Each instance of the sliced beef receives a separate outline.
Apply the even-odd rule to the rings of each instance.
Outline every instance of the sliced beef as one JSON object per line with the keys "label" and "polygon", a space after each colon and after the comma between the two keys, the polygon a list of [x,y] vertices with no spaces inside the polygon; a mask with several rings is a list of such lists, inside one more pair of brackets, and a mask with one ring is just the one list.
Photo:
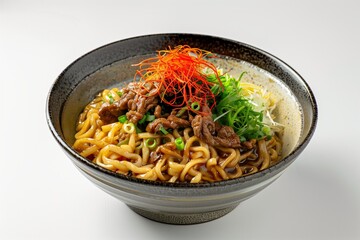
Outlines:
{"label": "sliced beef", "polygon": [[104,124],[109,124],[117,121],[118,116],[122,115],[122,113],[124,110],[117,105],[119,104],[114,104],[104,103],[101,107],[99,111],[99,115]]}
{"label": "sliced beef", "polygon": [[126,89],[125,87],[122,91],[123,94],[119,100],[111,104],[107,103],[104,103],[101,107],[99,111],[99,114],[100,118],[104,123],[105,124],[109,124],[117,121],[118,117],[128,110],[128,103],[130,100],[135,98],[136,94],[132,89],[134,88],[134,85],[130,83]]}
{"label": "sliced beef", "polygon": [[142,119],[146,112],[152,108],[156,107],[158,103],[158,98],[154,96],[149,97],[137,94],[134,99],[129,101],[128,106],[129,111],[126,113],[127,119],[131,122],[135,124]]}
{"label": "sliced beef", "polygon": [[155,119],[155,120],[147,125],[146,130],[148,132],[154,133],[159,132],[161,127],[163,127],[166,129],[173,129],[190,127],[191,125],[189,121],[178,117],[177,118],[175,114],[172,114],[165,118],[164,117]]}
{"label": "sliced beef", "polygon": [[239,148],[241,144],[240,143],[240,139],[238,135],[234,132],[233,128],[227,126],[223,126],[218,123],[215,123],[212,118],[211,114],[209,114],[204,116],[200,115],[196,115],[192,121],[191,120],[191,125],[193,129],[195,136],[201,139],[211,146],[222,147]]}
{"label": "sliced beef", "polygon": [[241,144],[240,145],[240,140],[239,136],[235,133],[232,127],[228,126],[222,126],[219,124],[215,124],[216,128],[217,136],[214,136],[216,143],[217,141],[220,146],[235,148],[239,148]]}
{"label": "sliced beef", "polygon": [[123,94],[119,100],[111,104],[105,103],[100,107],[99,113],[100,119],[106,124],[112,123],[117,121],[118,117],[126,112],[126,115],[129,121],[135,124],[142,119],[145,113],[152,108],[157,106],[158,102],[158,96],[147,96],[143,89],[142,89],[135,83],[131,83],[125,88],[121,90]]}

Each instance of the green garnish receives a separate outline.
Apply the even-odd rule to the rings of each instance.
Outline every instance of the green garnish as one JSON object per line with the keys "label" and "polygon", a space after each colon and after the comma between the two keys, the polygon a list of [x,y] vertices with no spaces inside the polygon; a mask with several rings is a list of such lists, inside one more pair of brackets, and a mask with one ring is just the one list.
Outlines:
{"label": "green garnish", "polygon": [[153,138],[148,138],[147,140],[146,138],[145,145],[146,146],[150,149],[154,149],[157,145],[157,143],[155,139]]}
{"label": "green garnish", "polygon": [[136,133],[141,133],[143,131],[136,125],[135,124]]}
{"label": "green garnish", "polygon": [[135,132],[136,130],[136,126],[131,122],[129,123],[125,123],[123,126],[123,130],[127,133],[131,134]]}
{"label": "green garnish", "polygon": [[146,121],[151,122],[155,120],[155,115],[149,115],[151,114],[147,115]]}
{"label": "green garnish", "polygon": [[120,98],[123,94],[123,92],[122,91],[118,91],[117,94]]}
{"label": "green garnish", "polygon": [[200,110],[200,104],[198,102],[194,102],[191,104],[191,108],[196,111]]}
{"label": "green garnish", "polygon": [[219,85],[216,76],[213,74],[208,76],[208,81],[214,84],[211,89],[212,92],[217,95],[216,98],[217,105],[213,110],[214,121],[217,121],[223,125],[226,125],[232,127],[239,137],[241,141],[244,141],[252,139],[259,139],[270,135],[271,131],[269,127],[263,124],[263,113],[254,110],[254,105],[246,98],[241,93],[240,81],[245,73],[244,71],[237,80],[228,74],[220,75],[220,79],[223,85],[223,89]]}
{"label": "green garnish", "polygon": [[126,123],[128,120],[126,116],[127,115],[122,115],[118,117],[118,121],[121,123]]}
{"label": "green garnish", "polygon": [[164,135],[168,134],[168,132],[162,125],[159,129]]}
{"label": "green garnish", "polygon": [[187,107],[184,107],[180,109],[176,115],[176,117],[180,117],[184,114],[187,109]]}
{"label": "green garnish", "polygon": [[129,143],[129,139],[125,139],[121,141],[118,143],[118,146],[122,145],[127,144]]}
{"label": "green garnish", "polygon": [[180,137],[178,138],[176,138],[175,141],[176,148],[179,150],[183,150],[185,146],[183,139]]}
{"label": "green garnish", "polygon": [[114,101],[114,97],[110,94],[108,94],[109,102],[111,105]]}
{"label": "green garnish", "polygon": [[141,124],[145,123],[146,122],[151,122],[155,120],[155,115],[150,115],[149,111],[148,113],[147,111],[146,113],[138,123]]}
{"label": "green garnish", "polygon": [[146,121],[146,115],[144,115],[140,121],[139,119],[139,122],[137,123],[142,124]]}

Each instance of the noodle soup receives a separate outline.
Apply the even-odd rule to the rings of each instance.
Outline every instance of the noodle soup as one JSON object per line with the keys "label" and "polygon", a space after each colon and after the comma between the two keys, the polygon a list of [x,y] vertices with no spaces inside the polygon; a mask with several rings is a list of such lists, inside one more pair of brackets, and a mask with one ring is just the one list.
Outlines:
{"label": "noodle soup", "polygon": [[[103,82],[107,89],[97,89],[99,93],[96,97],[92,96],[80,95],[80,101],[87,104],[85,108],[74,115],[80,115],[75,134],[67,134],[73,143],[73,148],[86,158],[104,168],[128,176],[156,181],[201,183],[227,180],[242,177],[265,169],[277,163],[294,149],[301,134],[302,124],[302,109],[291,92],[281,81],[269,73],[245,61],[239,61],[225,57],[205,59],[223,73],[237,78],[242,74],[241,85],[242,91],[246,91],[250,87],[250,93],[255,88],[270,95],[273,106],[271,114],[277,122],[271,136],[264,136],[257,139],[246,139],[236,142],[230,128],[214,122],[215,117],[200,114],[209,110],[209,104],[194,110],[184,105],[174,106],[163,104],[166,99],[158,100],[142,114],[134,107],[134,114],[129,117],[130,107],[129,101],[139,101],[132,104],[139,105],[142,94],[148,94],[152,91],[139,93],[138,85],[134,84],[132,80],[137,67],[133,65],[143,61],[144,57],[125,60],[126,64],[122,61],[103,68],[88,77],[87,82],[94,82],[97,88],[103,86],[98,82]],[[101,113],[105,107],[110,108],[115,103],[126,106],[119,110],[108,109],[106,113]],[[218,135],[209,133],[207,125],[214,129]],[[77,90],[82,92],[82,85],[77,86]],[[65,106],[65,111],[71,110],[70,106]],[[75,129],[67,126],[62,129]],[[79,98],[79,95],[74,95],[70,97]],[[143,102],[149,99],[144,97]],[[122,99],[127,100],[121,104]],[[229,139],[234,140],[230,144]]]}
{"label": "noodle soup", "polygon": [[[47,102],[47,120],[50,130],[57,142],[77,169],[95,185],[123,202],[137,213],[150,219],[171,224],[190,224],[206,222],[221,217],[233,210],[241,202],[250,198],[274,182],[298,157],[310,141],[315,131],[317,120],[317,107],[315,98],[310,88],[301,76],[286,63],[266,52],[243,43],[212,36],[188,34],[156,34],[136,37],[115,42],[96,49],[79,58],[67,67],[58,77],[49,91]],[[145,118],[143,123],[131,125],[131,117],[140,117],[135,113],[123,113],[117,121],[122,124],[120,131],[132,132],[134,127],[139,127],[141,132],[136,131],[137,137],[125,139],[112,128],[112,124],[119,125],[115,122],[105,124],[102,118],[94,119],[102,133],[95,137],[79,131],[86,125],[80,116],[92,107],[85,107],[96,98],[100,97],[101,101],[110,103],[109,92],[116,103],[117,90],[111,91],[114,87],[120,90],[127,87],[128,82],[133,82],[135,73],[141,79],[137,72],[139,65],[133,66],[151,57],[156,57],[155,49],[162,49],[181,44],[187,44],[209,50],[218,55],[220,58],[209,58],[215,67],[222,70],[223,75],[212,75],[210,88],[218,101],[214,106],[212,96],[204,96],[211,111],[203,107],[203,100],[199,99],[185,105],[185,112],[197,118],[196,125],[192,125],[192,119],[184,117],[190,124],[190,131],[185,126],[176,130],[170,126],[163,126],[173,137],[166,137],[162,131],[153,126],[146,132],[147,125],[155,121],[151,115],[155,115],[155,106],[149,114],[140,112]],[[252,173],[255,168],[241,169],[243,161],[238,162],[238,157],[246,154],[241,148],[251,148],[251,136],[257,139],[253,145],[265,149],[258,139],[266,142],[277,129],[267,127],[258,121],[262,115],[268,124],[273,119],[283,131],[278,135],[274,146],[281,144],[277,162],[272,167],[268,160],[254,161],[259,164],[258,172]],[[176,150],[165,153],[169,158],[155,158],[146,165],[140,166],[136,151],[143,151],[142,146],[146,137],[145,143],[149,149],[164,144],[166,148],[175,146]],[[242,93],[259,106],[249,103],[242,106],[238,103],[230,104],[223,99],[229,95],[229,85],[234,87],[226,74],[232,75],[235,79],[241,78]],[[244,128],[240,123],[247,118],[235,117],[238,109],[247,109],[252,114],[242,113],[242,116],[251,116],[254,120],[251,125],[254,129]],[[108,147],[107,140],[123,140],[111,146],[126,148],[132,147],[127,152],[133,155],[118,157],[114,147]],[[235,158],[231,160],[232,153],[224,150],[216,151],[217,157],[211,148],[220,148],[214,145],[230,143],[223,139],[229,139],[234,146],[226,149],[235,149]],[[204,163],[196,163],[192,166],[182,166],[182,160],[187,156],[192,160],[199,161],[208,155],[207,149],[211,157]],[[201,138],[204,143],[193,141],[190,148],[184,148],[193,136]],[[166,101],[175,106],[181,99],[194,100],[190,98],[179,98],[173,103],[171,98],[162,99],[160,95],[158,99]],[[132,167],[146,169],[142,174],[125,170]],[[102,166],[96,163],[99,155],[104,165],[107,160],[118,162]],[[257,112],[270,109],[275,118]],[[198,131],[205,121],[213,128],[206,132],[203,127]],[[226,91],[212,88],[222,81]],[[100,151],[97,155],[81,156],[87,151]],[[266,151],[274,157],[279,149],[269,150],[266,143]],[[172,114],[170,109],[159,116],[167,119]],[[258,94],[268,100],[269,92],[274,102],[262,101]],[[270,167],[261,170],[263,162],[268,163]],[[148,175],[146,179],[136,177],[140,174]],[[233,130],[225,131],[227,122]],[[235,93],[235,100],[244,100]],[[78,141],[89,141],[84,145],[75,142]],[[178,107],[173,107],[181,118]],[[99,144],[97,136],[104,142]],[[202,176],[211,177],[205,180]],[[236,137],[234,133],[242,133]],[[103,91],[109,91],[102,96]],[[100,155],[102,145],[104,150]],[[176,139],[181,137],[182,141]]]}

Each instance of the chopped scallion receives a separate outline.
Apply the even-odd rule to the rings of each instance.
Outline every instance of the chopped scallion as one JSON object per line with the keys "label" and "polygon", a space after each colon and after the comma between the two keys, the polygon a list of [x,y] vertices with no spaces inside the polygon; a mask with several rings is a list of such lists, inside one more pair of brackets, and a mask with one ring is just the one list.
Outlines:
{"label": "chopped scallion", "polygon": [[114,101],[114,99],[112,95],[110,94],[108,94],[109,102],[111,105]]}
{"label": "chopped scallion", "polygon": [[127,133],[131,134],[135,132],[136,130],[136,128],[134,124],[130,122],[131,123],[125,123],[123,126],[123,130]]}
{"label": "chopped scallion", "polygon": [[146,121],[147,116],[145,114],[140,121],[139,119],[139,122],[137,123],[142,124]]}
{"label": "chopped scallion", "polygon": [[149,112],[147,112],[138,123],[141,124],[145,123],[146,121],[149,122],[153,122],[151,121],[155,120],[155,116],[154,115],[150,115]]}
{"label": "chopped scallion", "polygon": [[149,138],[145,140],[145,146],[152,150],[153,149],[157,146],[157,141],[153,138]]}
{"label": "chopped scallion", "polygon": [[191,104],[191,108],[196,111],[200,110],[200,104],[198,102],[194,102]]}
{"label": "chopped scallion", "polygon": [[185,145],[183,140],[180,136],[179,138],[176,138],[175,141],[176,148],[179,150],[184,150]]}
{"label": "chopped scallion", "polygon": [[245,141],[251,139],[259,139],[271,134],[271,130],[263,122],[263,112],[255,110],[253,102],[242,94],[242,88],[240,83],[246,72],[243,72],[238,79],[236,79],[228,74],[224,74],[219,76],[223,86],[218,85],[217,76],[213,74],[208,77],[208,81],[214,84],[210,90],[216,95],[216,105],[213,110],[214,121],[219,122],[220,124],[232,127],[236,133],[240,138],[241,141]]}
{"label": "chopped scallion", "polygon": [[187,109],[187,107],[184,107],[180,109],[176,115],[176,117],[180,117],[184,114]]}
{"label": "chopped scallion", "polygon": [[136,125],[135,124],[136,132],[137,133],[141,133],[143,131]]}
{"label": "chopped scallion", "polygon": [[147,115],[146,121],[151,122],[155,120],[155,115]]}
{"label": "chopped scallion", "polygon": [[127,119],[126,115],[122,115],[118,117],[118,121],[121,123],[126,123],[128,119]]}
{"label": "chopped scallion", "polygon": [[168,134],[168,132],[162,125],[159,129],[164,135]]}

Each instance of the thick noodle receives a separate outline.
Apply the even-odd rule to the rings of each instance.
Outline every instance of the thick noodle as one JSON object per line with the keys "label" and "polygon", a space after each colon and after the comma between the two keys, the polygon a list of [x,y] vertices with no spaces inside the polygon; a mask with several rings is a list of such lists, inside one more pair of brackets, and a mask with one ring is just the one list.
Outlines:
{"label": "thick noodle", "polygon": [[[193,135],[192,128],[176,129],[171,133],[165,134],[154,134],[146,132],[137,133],[136,128],[126,123],[115,123],[104,125],[99,116],[99,110],[103,102],[118,100],[117,89],[104,90],[92,102],[88,104],[80,115],[76,130],[75,141],[73,148],[86,158],[102,167],[118,173],[144,179],[156,181],[202,183],[200,182],[211,182],[232,179],[251,174],[267,168],[280,160],[281,156],[281,141],[275,134],[270,140],[262,139],[253,142],[254,148],[250,149],[244,148],[227,148],[210,146],[200,139]],[[175,143],[175,139],[181,137],[185,145],[184,150],[178,150]],[[155,141],[157,146],[153,149],[149,148],[145,142],[149,139]]]}

